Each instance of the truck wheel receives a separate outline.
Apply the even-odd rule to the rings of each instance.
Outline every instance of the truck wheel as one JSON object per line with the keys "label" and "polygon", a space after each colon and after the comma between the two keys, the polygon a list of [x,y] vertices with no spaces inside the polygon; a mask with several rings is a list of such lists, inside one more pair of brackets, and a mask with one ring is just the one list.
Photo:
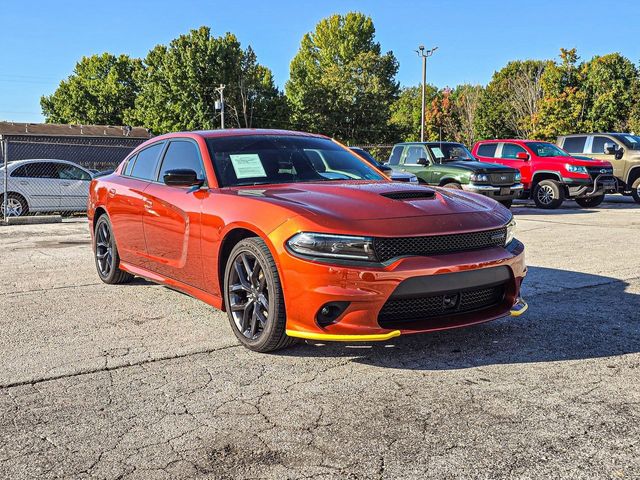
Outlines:
{"label": "truck wheel", "polygon": [[443,185],[443,188],[445,188],[461,190],[462,188],[460,184],[454,182],[450,182]]}
{"label": "truck wheel", "polygon": [[599,196],[580,198],[576,198],[575,200],[578,205],[584,208],[592,208],[596,207],[601,204],[604,200],[605,196],[603,194]]}
{"label": "truck wheel", "polygon": [[637,178],[633,184],[632,188],[632,192],[631,194],[635,202],[640,204],[640,178]]}
{"label": "truck wheel", "polygon": [[534,187],[533,196],[534,201],[537,207],[545,209],[555,209],[561,206],[565,197],[563,188],[559,182],[555,180],[542,180]]}
{"label": "truck wheel", "polygon": [[510,209],[512,205],[513,201],[514,200],[503,200],[498,203],[500,203],[507,208]]}

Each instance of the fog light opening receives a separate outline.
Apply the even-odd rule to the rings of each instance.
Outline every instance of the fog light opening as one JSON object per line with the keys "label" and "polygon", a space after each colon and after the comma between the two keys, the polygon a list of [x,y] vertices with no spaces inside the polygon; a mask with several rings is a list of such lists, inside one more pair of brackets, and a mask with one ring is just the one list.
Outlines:
{"label": "fog light opening", "polygon": [[335,302],[330,302],[323,305],[318,311],[316,315],[316,321],[319,326],[323,328],[329,325],[336,323],[337,320],[347,308],[350,302],[342,301]]}

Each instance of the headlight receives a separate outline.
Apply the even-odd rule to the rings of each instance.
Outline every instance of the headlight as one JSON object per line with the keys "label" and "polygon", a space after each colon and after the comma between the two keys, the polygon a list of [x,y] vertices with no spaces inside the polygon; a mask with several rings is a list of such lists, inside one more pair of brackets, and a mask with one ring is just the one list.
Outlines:
{"label": "headlight", "polygon": [[411,178],[410,176],[409,182],[412,183],[418,183],[418,180],[416,176],[412,176]]}
{"label": "headlight", "polygon": [[489,178],[487,174],[480,174],[472,173],[470,176],[470,180],[474,182],[488,182]]}
{"label": "headlight", "polygon": [[515,181],[517,182],[521,181],[521,179],[522,177],[520,172],[517,172],[515,175]]}
{"label": "headlight", "polygon": [[569,164],[566,164],[565,166],[568,172],[577,173],[588,174],[586,167],[582,166],[577,166]]}
{"label": "headlight", "polygon": [[515,238],[516,223],[515,218],[512,217],[510,221],[506,226],[507,231],[506,232],[506,237],[505,246],[510,244]]}
{"label": "headlight", "polygon": [[373,248],[373,240],[368,237],[339,235],[302,232],[295,235],[287,241],[287,245],[292,251],[301,255],[332,258],[359,260],[376,261],[376,257]]}

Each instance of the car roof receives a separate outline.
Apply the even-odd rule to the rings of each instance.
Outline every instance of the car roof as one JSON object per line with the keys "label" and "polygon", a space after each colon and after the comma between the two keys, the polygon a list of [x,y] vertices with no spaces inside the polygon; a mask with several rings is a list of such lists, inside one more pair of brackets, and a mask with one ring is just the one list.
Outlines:
{"label": "car roof", "polygon": [[601,135],[631,135],[630,133],[618,132],[592,132],[590,133],[581,133],[573,134],[561,135],[558,137],[570,137],[580,136]]}
{"label": "car roof", "polygon": [[77,166],[81,168],[86,169],[86,168],[81,166],[76,163],[67,160],[57,159],[43,159],[40,158],[36,159],[28,159],[14,160],[7,162],[8,166],[17,166],[30,163],[39,162],[49,162],[69,164],[75,166]]}
{"label": "car roof", "polygon": [[447,144],[451,144],[464,145],[460,142],[448,141],[429,141],[421,142],[417,141],[415,142],[400,142],[395,144],[394,146],[399,145],[432,145]]}
{"label": "car roof", "polygon": [[173,132],[158,136],[145,143],[178,137],[193,136],[199,136],[205,138],[218,138],[223,137],[246,136],[264,135],[291,136],[301,136],[323,138],[330,138],[324,135],[304,132],[278,129],[262,129],[241,128],[237,129],[202,130],[192,131]]}
{"label": "car roof", "polygon": [[519,139],[507,138],[505,139],[492,139],[480,140],[475,143],[500,143],[504,142],[517,143],[531,142],[544,143],[554,143],[549,141],[544,140],[532,139]]}

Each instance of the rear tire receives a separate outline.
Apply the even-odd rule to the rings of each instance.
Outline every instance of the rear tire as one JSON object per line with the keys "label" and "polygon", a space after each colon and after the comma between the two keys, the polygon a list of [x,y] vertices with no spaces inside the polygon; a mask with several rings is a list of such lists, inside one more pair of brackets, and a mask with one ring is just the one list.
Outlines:
{"label": "rear tire", "polygon": [[513,201],[514,200],[504,200],[499,202],[500,203],[504,206],[509,209],[512,207]]}
{"label": "rear tire", "polygon": [[296,338],[286,336],[286,316],[283,291],[274,258],[263,240],[255,236],[240,241],[231,251],[225,268],[224,281],[224,300],[227,313],[232,330],[242,345],[251,350],[264,353],[281,349],[296,343]]}
{"label": "rear tire", "polygon": [[111,224],[108,217],[105,213],[97,220],[94,232],[94,255],[97,271],[100,278],[104,283],[111,284],[120,284],[130,282],[134,277],[133,275],[120,269],[120,260]]}
{"label": "rear tire", "polygon": [[556,209],[561,206],[565,198],[564,190],[562,186],[558,181],[549,179],[540,181],[534,188],[532,197],[535,203],[538,208],[547,209]]}
{"label": "rear tire", "polygon": [[636,179],[632,186],[632,190],[631,194],[633,198],[636,203],[640,204],[640,178],[639,178],[637,179]]}
{"label": "rear tire", "polygon": [[603,194],[599,196],[590,197],[582,198],[576,198],[575,200],[578,205],[584,208],[594,208],[601,204],[604,200],[605,196]]}

